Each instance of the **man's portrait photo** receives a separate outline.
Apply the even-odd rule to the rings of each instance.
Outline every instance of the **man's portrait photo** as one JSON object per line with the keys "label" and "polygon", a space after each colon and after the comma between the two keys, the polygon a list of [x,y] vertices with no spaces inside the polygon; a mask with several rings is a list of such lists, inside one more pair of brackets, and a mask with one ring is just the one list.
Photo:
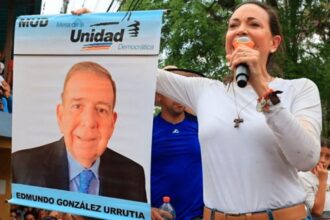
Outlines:
{"label": "man's portrait photo", "polygon": [[[61,87],[61,94],[57,94],[60,98],[57,106],[50,106],[56,113],[56,119],[60,137],[50,142],[36,146],[32,146],[26,149],[18,149],[12,155],[12,175],[13,183],[23,184],[90,194],[136,201],[147,202],[145,172],[143,166],[138,162],[112,149],[111,141],[121,114],[116,112],[116,106],[119,98],[117,84],[112,75],[112,70],[92,61],[84,61],[73,64],[67,72]],[[43,124],[39,129],[48,129]]]}
{"label": "man's portrait photo", "polygon": [[158,60],[163,14],[162,10],[106,13],[89,13],[81,15],[64,14],[22,15],[16,18],[13,54],[14,66],[13,70],[12,109],[11,175],[12,179],[10,204],[54,210],[75,215],[103,219],[121,220],[125,218],[150,219],[150,180],[152,129]]}

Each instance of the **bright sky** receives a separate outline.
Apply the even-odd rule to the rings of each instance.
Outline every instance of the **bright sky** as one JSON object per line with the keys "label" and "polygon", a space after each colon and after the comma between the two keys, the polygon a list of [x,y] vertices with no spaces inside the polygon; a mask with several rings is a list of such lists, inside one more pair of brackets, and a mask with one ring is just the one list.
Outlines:
{"label": "bright sky", "polygon": [[86,8],[93,12],[107,12],[108,8],[110,7],[109,13],[110,12],[116,12],[118,9],[120,5],[120,1],[118,0],[42,0],[41,7],[41,13],[39,14],[46,15],[65,13],[71,13],[71,10],[74,10],[82,8]]}

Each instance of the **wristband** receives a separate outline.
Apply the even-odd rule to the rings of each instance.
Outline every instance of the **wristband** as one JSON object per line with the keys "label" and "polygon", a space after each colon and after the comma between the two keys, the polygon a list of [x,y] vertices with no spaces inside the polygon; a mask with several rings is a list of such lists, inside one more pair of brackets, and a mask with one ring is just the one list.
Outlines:
{"label": "wristband", "polygon": [[282,91],[273,91],[272,89],[268,89],[259,99],[258,97],[257,104],[256,108],[258,112],[267,112],[267,114],[270,110],[270,106],[272,105],[276,105],[281,102],[280,101],[279,97],[276,95],[282,93]]}

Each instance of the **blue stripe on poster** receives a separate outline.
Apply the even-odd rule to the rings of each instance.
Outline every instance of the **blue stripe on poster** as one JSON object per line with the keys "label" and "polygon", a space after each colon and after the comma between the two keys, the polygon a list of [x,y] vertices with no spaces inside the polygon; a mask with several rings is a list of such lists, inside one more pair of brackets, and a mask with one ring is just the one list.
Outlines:
{"label": "blue stripe on poster", "polygon": [[55,210],[66,213],[70,213],[83,216],[99,218],[103,219],[120,220],[142,219],[149,220],[151,219],[150,215],[151,209],[149,204],[145,203],[107,197],[97,196],[93,195],[54,189],[18,184],[12,184],[12,198],[9,203],[26,206],[41,208],[49,210]]}

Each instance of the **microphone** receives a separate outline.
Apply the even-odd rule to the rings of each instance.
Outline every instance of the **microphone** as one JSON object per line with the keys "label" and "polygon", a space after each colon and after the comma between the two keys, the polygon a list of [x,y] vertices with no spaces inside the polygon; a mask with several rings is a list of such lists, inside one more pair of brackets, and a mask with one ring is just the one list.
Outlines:
{"label": "microphone", "polygon": [[[237,85],[242,88],[244,88],[247,84],[247,82],[249,78],[249,72],[248,67],[245,63],[241,63],[236,66],[236,77]],[[254,42],[247,36],[240,36],[234,40],[233,45],[235,49],[240,45],[245,45],[251,48],[254,46]]]}

